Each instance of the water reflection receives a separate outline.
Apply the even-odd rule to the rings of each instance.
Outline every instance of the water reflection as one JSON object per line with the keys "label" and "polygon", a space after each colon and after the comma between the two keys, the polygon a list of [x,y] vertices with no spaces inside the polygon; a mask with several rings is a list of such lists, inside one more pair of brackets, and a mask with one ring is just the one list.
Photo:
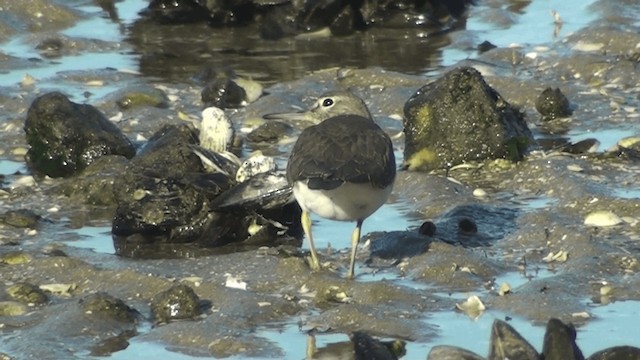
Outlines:
{"label": "water reflection", "polygon": [[441,61],[441,49],[451,43],[447,35],[429,36],[420,30],[398,29],[375,29],[345,37],[291,38],[270,41],[261,39],[256,26],[225,28],[212,28],[205,24],[163,26],[139,20],[133,25],[128,39],[140,55],[140,70],[144,75],[159,77],[171,81],[184,82],[205,67],[230,67],[239,73],[268,84],[297,79],[312,71],[334,67],[360,67],[377,66],[390,70],[416,74],[434,69]]}

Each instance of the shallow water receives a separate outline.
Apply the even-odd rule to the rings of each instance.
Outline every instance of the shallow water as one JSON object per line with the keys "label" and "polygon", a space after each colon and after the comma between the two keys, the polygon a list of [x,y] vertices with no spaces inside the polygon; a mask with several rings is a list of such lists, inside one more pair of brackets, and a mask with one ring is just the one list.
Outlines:
{"label": "shallow water", "polygon": [[[345,54],[339,61],[311,51],[318,50],[303,40],[286,39],[270,45],[278,51],[268,51],[261,47],[249,55],[225,50],[234,49],[227,43],[222,43],[214,54],[222,56],[217,61],[224,63],[237,60],[237,71],[243,73],[257,73],[256,77],[270,83],[298,78],[310,71],[335,65],[376,66],[417,74],[428,74],[440,68],[477,55],[475,48],[468,46],[486,39],[499,46],[514,44],[526,47],[562,41],[563,37],[588,24],[599,16],[591,1],[532,1],[518,12],[501,3],[494,9],[491,4],[482,2],[472,9],[465,30],[447,35],[450,45],[439,48],[426,60],[413,59],[401,64],[396,64],[395,53],[387,48],[373,56],[362,59],[362,53]],[[10,69],[0,75],[0,85],[17,84],[27,73],[39,80],[42,87],[60,89],[80,99],[87,86],[62,84],[51,78],[59,72],[111,68],[154,76],[162,74],[139,67],[140,55],[125,41],[138,11],[146,5],[146,0],[127,0],[116,3],[120,18],[116,23],[104,15],[99,7],[88,5],[81,7],[90,16],[62,33],[69,36],[82,36],[90,33],[92,38],[121,44],[120,49],[104,52],[84,52],[76,56],[66,56],[28,68]],[[488,350],[491,325],[494,319],[505,319],[508,314],[489,310],[475,320],[452,310],[425,314],[425,323],[438,326],[438,336],[431,342],[407,344],[407,358],[424,358],[431,347],[438,344],[457,345],[484,355]],[[633,331],[640,320],[640,304],[635,301],[620,301],[591,308],[590,314],[594,319],[578,330],[578,342],[586,356],[606,346],[622,344],[639,345]],[[364,222],[363,234],[375,231],[411,229],[419,226],[423,220],[400,198],[383,207]],[[305,353],[306,334],[298,328],[297,318],[286,322],[256,329],[257,334],[279,344],[289,344],[283,348],[287,359],[302,359]],[[314,235],[319,248],[347,249],[355,223],[337,222],[314,217]],[[73,238],[65,241],[65,245],[90,249],[98,253],[113,254],[114,250],[108,226],[95,226],[72,230]],[[588,124],[571,130],[568,135],[574,142],[593,136],[601,142],[600,150],[609,149],[621,138],[637,134],[640,124],[626,124],[624,128],[587,128]],[[141,356],[171,359],[191,359],[195,357],[166,349],[161,345],[134,338],[128,348],[110,355],[114,359],[134,359]],[[540,351],[545,327],[513,316],[511,324]],[[22,57],[40,57],[26,36],[19,36],[2,45],[5,53]],[[541,269],[534,274],[508,273],[495,279],[496,285],[506,281],[515,289],[528,281],[553,275],[548,269]],[[261,59],[279,57],[285,59],[295,52],[299,58],[292,69],[288,63],[270,73],[258,73],[254,70]],[[542,196],[537,198],[513,199],[514,206],[525,209],[543,209],[550,206],[554,200]],[[362,281],[372,281],[390,277],[397,285],[425,289],[428,285],[385,273],[378,275],[363,274]],[[0,175],[26,171],[24,163],[0,158]],[[348,339],[342,334],[321,334],[317,336],[317,346]],[[640,189],[621,188],[614,191],[615,196],[626,198],[640,198]],[[119,83],[89,89],[98,98],[119,88]],[[197,64],[188,64],[186,71],[166,76],[173,81],[185,80]],[[426,51],[432,47],[426,40],[413,39],[408,45],[416,46],[416,52]],[[562,27],[558,29],[551,14],[552,10],[558,11],[563,21]],[[466,293],[439,294],[462,300],[471,294]],[[242,46],[250,47],[258,39],[250,38]],[[365,34],[342,40],[343,44],[360,41],[352,39]],[[383,46],[383,40],[368,44]],[[480,296],[487,291],[479,288],[476,293]],[[236,29],[237,36],[244,36],[241,29]],[[226,37],[231,32],[216,35]]]}

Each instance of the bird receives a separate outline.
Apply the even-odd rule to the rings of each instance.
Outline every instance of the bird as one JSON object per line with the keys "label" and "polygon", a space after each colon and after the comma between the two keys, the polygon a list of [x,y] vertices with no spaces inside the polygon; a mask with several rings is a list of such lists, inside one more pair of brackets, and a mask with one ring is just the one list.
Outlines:
{"label": "bird", "polygon": [[314,123],[301,132],[291,151],[286,168],[286,176],[293,189],[293,195],[302,209],[301,222],[311,253],[310,266],[314,272],[321,269],[311,230],[311,212],[327,219],[343,221],[356,221],[356,226],[351,237],[351,248],[350,261],[347,278],[353,279],[355,275],[355,260],[363,222],[386,202],[392,190],[396,175],[396,163],[391,139],[374,121],[364,101],[350,91],[333,91],[322,94],[311,109],[306,112],[264,115],[268,119],[304,120]]}

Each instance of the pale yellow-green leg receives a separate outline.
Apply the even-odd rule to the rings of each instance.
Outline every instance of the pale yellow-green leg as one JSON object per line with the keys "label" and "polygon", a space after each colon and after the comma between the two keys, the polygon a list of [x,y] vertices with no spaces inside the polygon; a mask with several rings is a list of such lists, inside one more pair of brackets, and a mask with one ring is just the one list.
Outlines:
{"label": "pale yellow-green leg", "polygon": [[309,212],[303,210],[301,217],[301,222],[305,235],[309,242],[309,246],[311,254],[311,258],[310,265],[311,269],[315,271],[320,270],[320,264],[315,247],[313,240],[311,229],[312,224],[311,219]]}
{"label": "pale yellow-green leg", "polygon": [[361,233],[361,228],[364,220],[358,220],[356,227],[353,232],[351,241],[352,245],[350,262],[349,271],[347,275],[347,279],[353,279],[355,276],[355,270],[354,272],[355,264],[355,260],[357,251],[357,247],[360,239]]}

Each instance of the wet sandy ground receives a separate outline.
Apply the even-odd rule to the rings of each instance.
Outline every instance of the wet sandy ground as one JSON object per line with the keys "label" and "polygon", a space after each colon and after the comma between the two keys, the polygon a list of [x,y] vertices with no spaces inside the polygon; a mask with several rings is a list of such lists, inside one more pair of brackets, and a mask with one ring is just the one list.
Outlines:
{"label": "wet sandy ground", "polygon": [[[541,325],[553,316],[578,325],[578,341],[587,355],[598,349],[618,344],[628,330],[615,313],[599,312],[608,305],[640,301],[638,252],[640,207],[639,163],[636,159],[603,154],[620,139],[638,133],[638,108],[637,33],[597,23],[549,47],[496,49],[464,64],[478,67],[488,81],[508,101],[521,107],[538,139],[561,133],[575,140],[592,135],[603,143],[598,154],[579,156],[551,151],[537,151],[518,164],[489,162],[453,170],[447,175],[399,172],[392,197],[411,210],[412,225],[432,219],[437,227],[436,237],[457,240],[468,247],[434,241],[426,253],[391,264],[375,262],[369,267],[367,241],[363,242],[356,282],[343,279],[351,226],[322,221],[319,226],[345,228],[344,239],[317,239],[324,250],[330,243],[334,251],[320,251],[329,269],[313,274],[295,249],[264,249],[192,259],[160,260],[132,260],[70,246],[90,226],[109,227],[113,209],[91,206],[55,193],[54,189],[62,180],[33,181],[29,174],[5,171],[0,213],[26,208],[43,217],[26,229],[5,224],[0,226],[0,299],[24,314],[0,316],[1,351],[16,358],[83,358],[106,342],[106,352],[118,350],[119,340],[159,344],[178,354],[303,358],[301,350],[306,330],[343,334],[360,329],[380,337],[407,339],[409,358],[426,356],[429,347],[442,342],[441,336],[462,317],[480,339],[489,339],[488,329],[454,310],[455,304],[476,293],[487,307],[486,313]],[[22,160],[26,145],[21,125],[32,99],[58,85],[74,94],[74,101],[83,102],[82,91],[111,96],[89,96],[86,100],[116,120],[129,137],[141,142],[164,123],[180,123],[178,112],[199,115],[199,89],[191,84],[159,81],[116,70],[76,71],[62,73],[26,88],[16,83],[1,83],[0,104],[3,110],[0,152],[5,169]],[[373,69],[353,70],[338,78],[336,68],[268,86],[268,96],[230,114],[240,129],[262,115],[308,104],[311,97],[327,89],[349,87],[364,97],[377,121],[391,134],[398,134],[402,122],[395,120],[408,96],[447,69],[423,77]],[[155,295],[180,282],[191,286],[202,301],[203,312],[196,319],[157,324],[151,317],[150,303]],[[83,300],[100,291],[122,300],[141,314],[135,320],[122,322],[96,318],[82,309]],[[539,93],[548,86],[561,88],[574,106],[573,117],[543,124],[533,106]],[[122,89],[151,85],[163,90],[170,100],[167,108],[140,107],[121,114],[113,101]],[[59,293],[49,293],[46,305],[17,305],[5,290],[20,281],[36,285],[67,284]],[[606,211],[615,214],[622,222],[613,226],[587,226],[584,221],[591,213]],[[611,325],[605,335],[581,344],[581,330],[603,322]],[[476,235],[460,235],[457,225],[461,216],[473,219],[479,228]],[[398,228],[390,220],[386,230],[396,237],[415,232],[416,228]],[[455,344],[485,354],[474,342]],[[498,294],[503,282],[509,282],[512,290],[505,295]],[[270,149],[284,157],[288,149],[286,144]],[[122,358],[133,357],[134,346],[117,354]],[[620,28],[633,29],[637,24],[620,19]],[[403,141],[400,136],[393,141],[401,154]],[[296,344],[276,334],[289,333]],[[110,241],[109,236],[100,235],[95,241]],[[626,314],[639,319],[637,311]]]}

